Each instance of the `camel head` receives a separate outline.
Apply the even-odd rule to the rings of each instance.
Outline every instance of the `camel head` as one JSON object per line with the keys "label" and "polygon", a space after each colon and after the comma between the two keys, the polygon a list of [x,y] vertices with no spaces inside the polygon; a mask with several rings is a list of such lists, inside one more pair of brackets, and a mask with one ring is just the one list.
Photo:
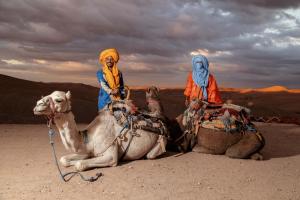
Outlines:
{"label": "camel head", "polygon": [[51,115],[57,113],[65,113],[71,110],[71,95],[70,91],[66,92],[67,93],[60,91],[54,91],[54,92],[47,96],[43,97],[39,100],[37,102],[35,107],[34,107],[33,111],[35,115]]}
{"label": "camel head", "polygon": [[146,91],[146,99],[154,99],[158,100],[159,98],[159,88],[155,87],[156,86],[153,86],[149,87]]}

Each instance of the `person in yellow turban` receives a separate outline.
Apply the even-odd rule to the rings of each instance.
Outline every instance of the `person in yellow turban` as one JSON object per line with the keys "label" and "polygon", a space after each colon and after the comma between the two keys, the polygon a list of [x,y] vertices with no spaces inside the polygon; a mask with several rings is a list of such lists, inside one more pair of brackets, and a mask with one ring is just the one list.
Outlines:
{"label": "person in yellow turban", "polygon": [[123,77],[121,72],[117,67],[116,63],[117,64],[119,60],[119,55],[118,51],[114,48],[110,48],[112,49],[107,49],[102,51],[99,56],[99,62],[102,66],[102,69],[98,70],[97,73],[97,77],[100,84],[100,87],[98,99],[98,110],[101,110],[107,106],[113,100],[117,100],[124,99],[125,94]]}

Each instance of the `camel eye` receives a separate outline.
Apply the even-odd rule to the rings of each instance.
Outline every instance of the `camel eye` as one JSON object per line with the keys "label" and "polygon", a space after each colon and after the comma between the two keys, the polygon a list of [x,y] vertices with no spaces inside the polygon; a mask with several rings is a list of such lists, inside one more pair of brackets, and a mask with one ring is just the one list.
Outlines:
{"label": "camel eye", "polygon": [[55,102],[60,103],[62,102],[62,99],[55,99]]}

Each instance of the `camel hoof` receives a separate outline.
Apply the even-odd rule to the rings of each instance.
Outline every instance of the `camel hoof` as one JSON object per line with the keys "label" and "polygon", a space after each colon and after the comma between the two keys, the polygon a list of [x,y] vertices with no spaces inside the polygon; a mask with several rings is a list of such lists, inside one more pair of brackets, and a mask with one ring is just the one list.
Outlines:
{"label": "camel hoof", "polygon": [[60,161],[61,165],[65,167],[69,167],[71,165],[69,161],[64,157],[61,157]]}
{"label": "camel hoof", "polygon": [[259,153],[256,153],[252,155],[251,156],[250,158],[254,160],[263,160],[263,156]]}
{"label": "camel hoof", "polygon": [[79,161],[75,163],[75,170],[78,171],[84,171],[86,168],[85,164],[81,161]]}

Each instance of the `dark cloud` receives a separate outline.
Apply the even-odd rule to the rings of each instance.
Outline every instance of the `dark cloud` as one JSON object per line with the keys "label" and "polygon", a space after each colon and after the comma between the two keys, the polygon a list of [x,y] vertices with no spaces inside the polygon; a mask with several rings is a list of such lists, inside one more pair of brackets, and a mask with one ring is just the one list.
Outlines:
{"label": "dark cloud", "polygon": [[[187,71],[191,68],[190,63],[191,58],[190,52],[200,49],[209,51],[208,59],[220,67],[212,68],[212,72],[217,74],[221,85],[234,87],[242,84],[246,86],[255,82],[258,86],[264,86],[262,78],[268,74],[283,85],[294,87],[300,87],[297,77],[291,76],[288,81],[278,75],[284,73],[291,74],[299,73],[300,31],[299,15],[288,12],[284,9],[291,8],[299,10],[299,1],[288,0],[284,1],[274,0],[224,1],[168,0],[164,1],[154,0],[141,1],[127,0],[122,1],[112,0],[108,1],[54,0],[49,1],[35,0],[14,0],[8,1],[0,0],[0,67],[0,72],[7,73],[10,69],[22,71],[35,70],[51,77],[62,75],[71,77],[90,76],[90,81],[94,81],[94,72],[98,69],[97,58],[100,51],[106,48],[115,47],[120,51],[121,59],[119,65],[130,84],[139,85],[156,82],[163,85],[172,84],[183,85]],[[57,69],[55,66],[68,61],[90,66],[76,71]],[[27,65],[14,65],[1,61],[11,59],[20,60]],[[32,60],[45,60],[48,64],[37,64]],[[252,81],[235,77],[243,76],[252,77]],[[28,73],[29,78],[38,79],[32,76]],[[135,77],[146,77],[142,80]],[[264,82],[269,84],[269,79]]]}
{"label": "dark cloud", "polygon": [[[300,4],[299,0],[260,0],[223,0],[221,1],[227,4],[234,3],[235,3],[243,7],[252,6],[267,8],[275,9],[290,8],[297,8]],[[212,1],[219,2],[220,2],[220,0],[214,0]]]}

